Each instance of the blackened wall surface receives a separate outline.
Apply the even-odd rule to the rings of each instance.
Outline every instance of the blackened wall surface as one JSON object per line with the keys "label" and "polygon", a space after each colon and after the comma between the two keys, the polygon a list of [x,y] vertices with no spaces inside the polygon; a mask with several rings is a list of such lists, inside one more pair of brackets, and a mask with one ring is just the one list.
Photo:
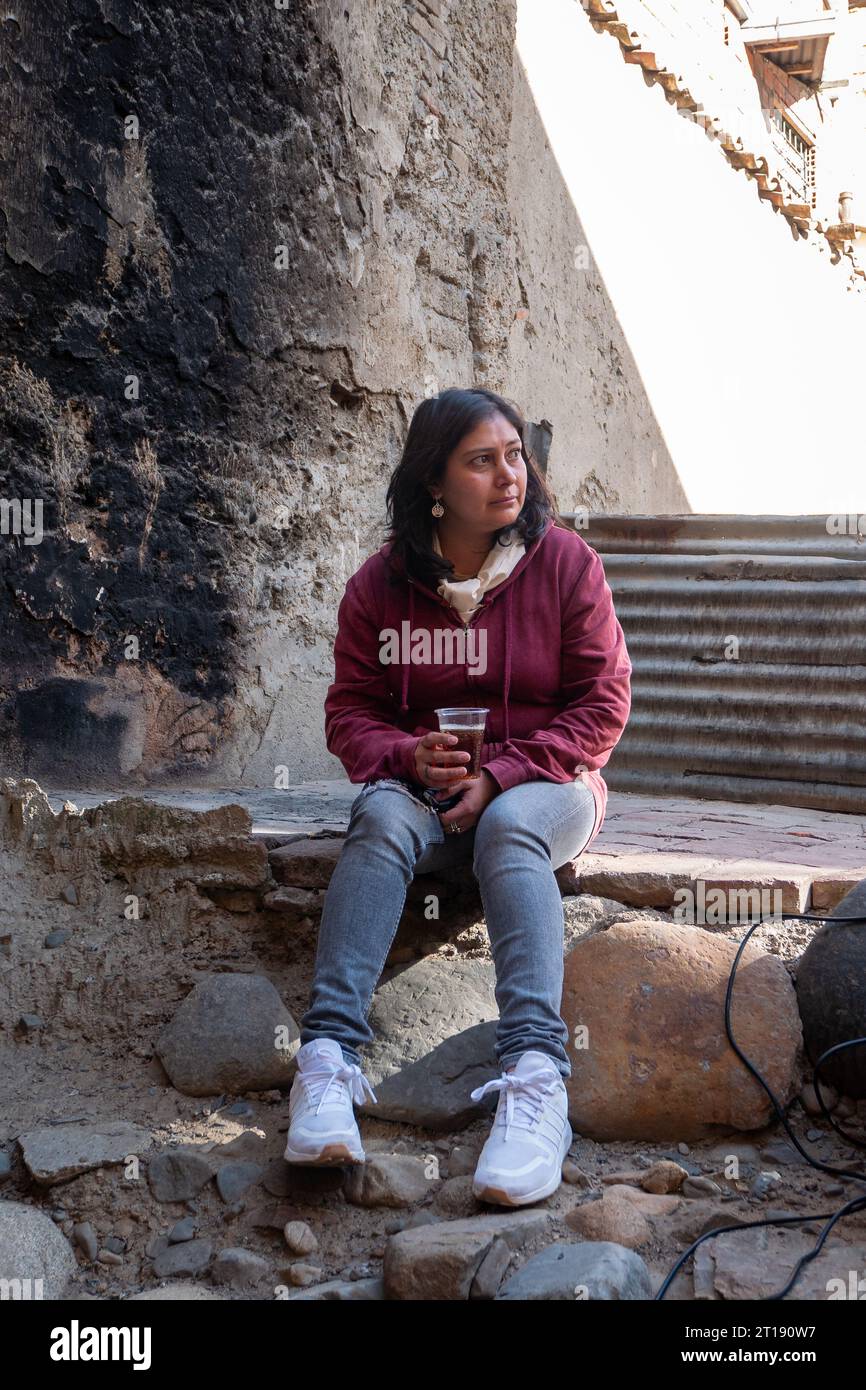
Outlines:
{"label": "blackened wall surface", "polygon": [[[627,478],[645,475],[640,459],[659,445],[656,494],[640,483],[641,509],[683,504],[636,371],[601,283],[592,278],[590,314],[571,274],[577,224],[514,57],[514,3],[378,0],[352,6],[329,0],[290,6],[76,0],[54,8],[27,0],[2,21],[3,140],[0,167],[0,426],[4,436],[0,501],[43,506],[41,538],[7,515],[1,547],[3,630],[0,761],[5,770],[75,783],[175,780],[259,785],[343,771],[324,748],[322,701],[330,679],[337,604],[347,579],[384,539],[384,493],[415,405],[432,390],[472,382],[506,392],[552,436],[549,473],[563,501],[629,505]],[[582,429],[584,412],[603,411],[610,428]],[[582,325],[577,352],[570,347],[572,322]],[[538,160],[548,160],[539,205]],[[591,441],[575,453],[560,440]]]}

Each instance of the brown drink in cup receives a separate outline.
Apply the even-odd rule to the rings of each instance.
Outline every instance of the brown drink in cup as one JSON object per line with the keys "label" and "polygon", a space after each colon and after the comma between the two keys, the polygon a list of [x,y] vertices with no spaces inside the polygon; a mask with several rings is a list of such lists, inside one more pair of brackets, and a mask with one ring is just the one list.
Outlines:
{"label": "brown drink in cup", "polygon": [[461,782],[477,779],[481,771],[481,757],[488,709],[479,707],[463,708],[449,708],[435,710],[439,723],[440,730],[456,736],[457,744],[448,744],[448,749],[453,752],[462,751],[470,754],[470,760],[468,764],[455,765],[455,769],[459,766],[466,767],[466,776],[457,780]]}

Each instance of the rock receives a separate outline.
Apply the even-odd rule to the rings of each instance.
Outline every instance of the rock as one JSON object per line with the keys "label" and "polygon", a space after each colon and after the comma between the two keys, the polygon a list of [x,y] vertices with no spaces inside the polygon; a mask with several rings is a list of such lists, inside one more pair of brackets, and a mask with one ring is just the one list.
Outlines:
{"label": "rock", "polygon": [[268,880],[266,847],[252,836],[251,813],[241,804],[227,804],[202,812],[128,796],[70,814],[63,811],[52,819],[53,842],[46,847],[46,853],[57,855],[59,840],[69,840],[69,857],[79,869],[99,872],[122,865],[125,872],[152,889],[185,880],[193,880],[198,888],[257,888]]}
{"label": "rock", "polygon": [[460,1176],[447,1179],[436,1192],[432,1206],[436,1213],[444,1216],[459,1217],[470,1216],[479,1209],[479,1204],[472,1191],[474,1174],[465,1174]]}
{"label": "rock", "polygon": [[263,896],[263,906],[266,910],[280,914],[294,924],[307,919],[311,921],[320,917],[324,900],[324,894],[315,891],[285,885]]}
{"label": "rock", "polygon": [[228,1204],[236,1203],[251,1186],[261,1181],[265,1171],[264,1166],[251,1162],[236,1161],[224,1164],[216,1174],[216,1184],[221,1197]]}
{"label": "rock", "polygon": [[648,1193],[672,1193],[680,1190],[685,1179],[688,1175],[687,1170],[679,1164],[670,1160],[661,1160],[655,1163],[640,1177],[640,1186]]}
{"label": "rock", "polygon": [[[262,1090],[289,1083],[290,1064],[299,1046],[299,1029],[273,985],[261,975],[221,974],[200,981],[183,1001],[157,1043],[156,1051],[175,1087],[187,1095],[201,1096]],[[275,1045],[285,1039],[286,1047]]]}
{"label": "rock", "polygon": [[77,888],[74,884],[67,884],[61,891],[60,897],[66,903],[72,905],[77,905],[79,900]]}
{"label": "rock", "polygon": [[[266,1157],[268,1145],[265,1135],[254,1130],[244,1130],[231,1140],[217,1146],[210,1150],[211,1156],[217,1162],[227,1159],[242,1159],[261,1163]],[[224,1113],[246,1119],[251,1108],[246,1102],[239,1102],[237,1108],[233,1106],[227,1108]]]}
{"label": "rock", "polygon": [[58,928],[48,933],[44,939],[43,944],[45,948],[52,949],[63,945],[73,934],[71,928]]}
{"label": "rock", "polygon": [[346,1171],[344,1188],[346,1199],[356,1205],[368,1207],[398,1207],[411,1205],[429,1196],[438,1177],[438,1169],[432,1178],[428,1176],[428,1161],[424,1158],[401,1154],[382,1154],[368,1153],[366,1163],[355,1165]]}
{"label": "rock", "polygon": [[170,1230],[167,1237],[169,1244],[175,1244],[189,1241],[194,1238],[196,1230],[195,1222],[193,1216],[180,1219]]}
{"label": "rock", "polygon": [[[495,1241],[501,1241],[512,1251],[524,1240],[535,1235],[546,1226],[550,1218],[548,1211],[536,1210],[476,1217],[404,1230],[390,1237],[385,1250],[383,1273],[386,1298],[406,1300],[466,1300],[481,1292],[489,1298],[492,1272],[500,1261],[500,1252],[494,1254],[491,1264],[485,1272],[482,1267]],[[475,1279],[480,1273],[481,1281],[474,1293]]]}
{"label": "rock", "polygon": [[[717,1298],[746,1301],[768,1299],[785,1286],[798,1260],[814,1249],[814,1238],[791,1227],[777,1228],[765,1227],[721,1236],[700,1246],[694,1256],[696,1272],[701,1265],[701,1280],[704,1287],[710,1282]],[[863,1291],[851,1293],[866,1266],[866,1244],[839,1243],[825,1245],[817,1256],[802,1268],[793,1287],[785,1296],[785,1302],[861,1298]]]}
{"label": "rock", "polygon": [[[564,954],[568,954],[577,940],[604,930],[613,923],[652,919],[667,922],[671,921],[670,914],[645,907],[641,908],[629,907],[613,899],[586,893],[574,896],[563,896],[564,932]],[[564,891],[558,870],[557,876],[562,891]]]}
{"label": "rock", "polygon": [[236,1288],[250,1287],[272,1277],[271,1265],[266,1259],[250,1251],[238,1247],[223,1249],[214,1260],[211,1277],[215,1284],[229,1284]]}
{"label": "rock", "polygon": [[568,1212],[565,1218],[566,1224],[590,1241],[607,1241],[632,1249],[642,1245],[651,1238],[652,1231],[644,1217],[632,1202],[619,1195],[605,1194],[601,1199],[584,1203]]}
{"label": "rock", "polygon": [[37,1014],[26,1013],[19,1016],[18,1027],[26,1034],[34,1033],[40,1031],[46,1027],[45,1023],[41,1016]]}
{"label": "rock", "polygon": [[[823,1117],[823,1113],[814,1084],[810,1081],[802,1086],[799,1096],[802,1107],[807,1114],[813,1117]],[[839,1098],[838,1093],[828,1084],[821,1082],[820,1089],[821,1098],[828,1112],[832,1113],[838,1104]]]}
{"label": "rock", "polygon": [[695,857],[655,851],[651,854],[639,853],[633,855],[617,854],[612,861],[605,856],[590,853],[581,856],[579,886],[582,893],[612,899],[633,907],[674,908],[677,901],[675,896],[678,890],[692,888],[695,877],[703,870],[712,868],[709,860],[705,863]]}
{"label": "rock", "polygon": [[653,1296],[652,1282],[646,1263],[631,1250],[609,1241],[572,1243],[555,1242],[530,1259],[504,1283],[496,1296],[497,1301],[651,1300]]}
{"label": "rock", "polygon": [[159,1246],[153,1257],[153,1270],[157,1278],[178,1277],[191,1277],[203,1273],[211,1262],[213,1251],[212,1242],[208,1239],[194,1239],[186,1242],[169,1245],[162,1237]]}
{"label": "rock", "polygon": [[[794,1146],[786,1140],[781,1138],[772,1141],[760,1149],[760,1160],[767,1163],[774,1163],[787,1166],[804,1164],[806,1161]],[[824,1138],[823,1132],[818,1131],[818,1138]]]}
{"label": "rock", "polygon": [[456,1131],[495,1109],[495,1098],[490,1092],[480,1104],[470,1099],[470,1091],[500,1073],[494,1050],[497,1009],[494,992],[495,974],[491,960],[450,960],[428,957],[400,970],[377,986],[368,1018],[375,1037],[366,1050],[365,1069],[379,1104],[367,1101],[356,1107],[356,1112],[375,1118],[416,1125],[434,1131]]}
{"label": "rock", "polygon": [[97,1256],[98,1244],[96,1232],[90,1222],[74,1224],[72,1231],[73,1242],[81,1249],[87,1259],[93,1262]]}
{"label": "rock", "polygon": [[759,1199],[766,1197],[781,1181],[781,1175],[775,1171],[766,1171],[758,1174],[750,1186],[750,1195]]}
{"label": "rock", "polygon": [[602,1180],[605,1185],[617,1183],[637,1183],[646,1193],[657,1194],[664,1194],[678,1191],[682,1186],[684,1180],[688,1175],[685,1169],[669,1159],[653,1163],[648,1169],[604,1175]]}
{"label": "rock", "polygon": [[174,1284],[143,1291],[129,1296],[125,1301],[225,1301],[225,1296],[206,1286],[190,1282],[182,1282]]}
{"label": "rock", "polygon": [[11,1157],[6,1151],[0,1151],[0,1183],[7,1181],[11,1175]]}
{"label": "rock", "polygon": [[321,1267],[300,1262],[296,1262],[288,1267],[286,1273],[289,1283],[298,1287],[307,1287],[320,1281],[323,1271]]}
{"label": "rock", "polygon": [[317,1201],[327,1192],[335,1192],[343,1188],[344,1170],[338,1166],[326,1167],[309,1167],[302,1165],[290,1165],[280,1156],[267,1165],[262,1182],[265,1191],[278,1198],[300,1198],[308,1194],[314,1194]]}
{"label": "rock", "polygon": [[[79,1269],[72,1246],[51,1219],[36,1208],[19,1202],[5,1200],[0,1203],[0,1275],[11,1299],[17,1297],[36,1300],[60,1300],[66,1297],[68,1285]],[[15,1281],[20,1281],[16,1291]]]}
{"label": "rock", "polygon": [[562,1177],[565,1182],[580,1189],[587,1189],[593,1187],[593,1179],[573,1159],[565,1158],[562,1167]]}
{"label": "rock", "polygon": [[310,1254],[318,1249],[318,1240],[309,1225],[303,1221],[291,1221],[286,1223],[283,1234],[288,1248],[294,1253],[300,1255]]}
{"label": "rock", "polygon": [[722,1188],[710,1178],[703,1176],[687,1176],[682,1184],[681,1191],[684,1197],[714,1197],[721,1196]]}
{"label": "rock", "polygon": [[449,1178],[467,1175],[474,1175],[480,1152],[480,1148],[458,1144],[453,1147],[447,1157],[447,1174]]}
{"label": "rock", "polygon": [[44,1127],[21,1134],[18,1140],[25,1166],[33,1179],[42,1185],[53,1185],[93,1169],[124,1163],[129,1156],[140,1156],[152,1147],[152,1139],[149,1131],[123,1120],[106,1120],[86,1123]]}
{"label": "rock", "polygon": [[505,1241],[499,1237],[495,1237],[478,1267],[469,1292],[470,1299],[492,1300],[496,1295],[507,1269],[513,1258],[512,1252]]}
{"label": "rock", "polygon": [[[231,1116],[246,1119],[253,1119],[255,1115],[254,1107],[248,1101],[240,1100],[233,1103],[225,1108],[225,1114]],[[235,1143],[239,1140],[243,1140],[246,1136],[247,1132],[244,1133],[231,1143]],[[258,1139],[261,1137],[255,1134],[254,1138]],[[279,1096],[282,1094],[278,1091],[275,1093]]]}
{"label": "rock", "polygon": [[106,1248],[101,1248],[98,1253],[97,1259],[100,1264],[107,1265],[122,1265],[123,1261],[121,1255]]}
{"label": "rock", "polygon": [[[866,1007],[866,934],[862,923],[839,921],[833,919],[866,915],[866,881],[865,877],[845,896],[813,938],[799,959],[796,976],[797,999],[802,1020],[805,1049],[809,1057],[818,1058],[836,1045],[862,1036]],[[821,1068],[822,1090],[824,1078],[841,1095],[854,1098],[866,1097],[866,1047],[848,1048],[828,1059]]]}
{"label": "rock", "polygon": [[147,1175],[150,1188],[155,1200],[162,1202],[188,1201],[197,1195],[214,1174],[214,1166],[208,1157],[192,1150],[177,1148],[164,1151],[153,1158],[148,1166]]}
{"label": "rock", "polygon": [[[771,1117],[770,1101],[730,1047],[724,1028],[724,999],[737,943],[699,927],[643,921],[616,925],[578,942],[566,959],[562,1011],[571,1036],[589,1044],[571,1048],[572,1074],[567,1081],[570,1122],[580,1134],[596,1139],[668,1140],[711,1136],[718,1127],[752,1130],[765,1125]],[[740,962],[732,1007],[732,1025],[738,1043],[784,1103],[798,1084],[796,1065],[801,1036],[793,985],[782,961],[749,944]],[[609,999],[617,998],[617,1010],[609,1009]]]}
{"label": "rock", "polygon": [[345,838],[341,836],[332,838],[312,838],[294,841],[271,851],[268,857],[272,874],[279,884],[308,889],[326,889],[342,850]]}
{"label": "rock", "polygon": [[381,1276],[357,1281],[334,1280],[319,1284],[303,1292],[287,1295],[290,1300],[343,1301],[360,1301],[385,1300],[384,1285]]}
{"label": "rock", "polygon": [[644,1216],[663,1216],[675,1212],[681,1205],[680,1196],[647,1192],[632,1186],[616,1184],[607,1189],[605,1198],[617,1197],[628,1202]]}
{"label": "rock", "polygon": [[724,1204],[719,1199],[701,1198],[696,1197],[680,1203],[678,1210],[665,1218],[664,1233],[666,1239],[685,1247],[709,1231],[719,1227],[744,1225],[755,1216],[742,1197],[729,1204]]}
{"label": "rock", "polygon": [[[262,1203],[244,1213],[244,1228],[282,1230],[290,1222],[302,1220],[304,1213],[302,1208],[287,1202]],[[320,1219],[324,1218],[325,1213],[320,1213]]]}

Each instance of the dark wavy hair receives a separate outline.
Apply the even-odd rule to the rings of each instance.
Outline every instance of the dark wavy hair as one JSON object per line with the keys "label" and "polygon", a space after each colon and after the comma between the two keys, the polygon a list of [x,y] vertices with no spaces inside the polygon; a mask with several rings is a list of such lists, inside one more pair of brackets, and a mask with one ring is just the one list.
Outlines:
{"label": "dark wavy hair", "polygon": [[454,566],[433,551],[433,501],[427,486],[439,482],[445,473],[448,458],[463,438],[493,414],[502,414],[519,434],[527,475],[524,504],[516,520],[495,530],[493,544],[508,544],[514,531],[521,536],[527,548],[541,534],[551,516],[555,524],[568,529],[558,515],[555,500],[525,440],[526,421],[515,404],[492,391],[481,388],[466,389],[450,388],[420,402],[413,415],[400,460],[391,477],[386,494],[389,540],[393,542],[393,554],[401,556],[410,575],[434,590],[443,579],[451,577]]}

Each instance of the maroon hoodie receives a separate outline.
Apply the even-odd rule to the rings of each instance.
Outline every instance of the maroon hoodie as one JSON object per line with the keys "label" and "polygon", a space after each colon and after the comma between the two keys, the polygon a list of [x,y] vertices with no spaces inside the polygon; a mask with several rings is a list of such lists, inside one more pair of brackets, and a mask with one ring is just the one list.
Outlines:
{"label": "maroon hoodie", "polygon": [[556,526],[552,518],[506,578],[487,592],[467,627],[445,598],[410,576],[390,542],[369,558],[349,580],[338,610],[338,631],[334,647],[335,678],[324,699],[326,748],[340,759],[352,783],[398,777],[419,786],[413,751],[421,734],[438,729],[435,707],[476,705],[489,707],[481,762],[503,791],[529,780],[586,781],[595,798],[596,816],[588,846],[601,828],[607,806],[607,787],[599,771],[619,741],[629,714],[631,664],[599,555],[576,532]]}

